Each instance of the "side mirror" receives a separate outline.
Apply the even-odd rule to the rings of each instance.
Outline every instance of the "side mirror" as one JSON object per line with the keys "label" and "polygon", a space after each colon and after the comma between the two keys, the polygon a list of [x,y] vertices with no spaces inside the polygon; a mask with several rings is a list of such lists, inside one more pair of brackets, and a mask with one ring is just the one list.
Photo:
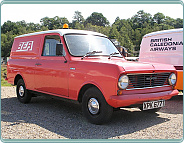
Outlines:
{"label": "side mirror", "polygon": [[56,55],[59,56],[63,56],[63,44],[62,43],[58,43],[57,45],[56,43]]}

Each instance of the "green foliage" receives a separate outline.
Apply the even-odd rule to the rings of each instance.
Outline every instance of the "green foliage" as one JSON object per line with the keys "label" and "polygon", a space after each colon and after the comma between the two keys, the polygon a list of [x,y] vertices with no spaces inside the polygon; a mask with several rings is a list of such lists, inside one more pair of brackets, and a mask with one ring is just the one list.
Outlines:
{"label": "green foliage", "polygon": [[19,28],[17,24],[16,26],[16,23],[9,21],[6,22],[2,25],[1,30],[2,33],[6,33],[12,31],[12,33],[17,34],[18,34],[18,28]]}
{"label": "green foliage", "polygon": [[164,14],[158,12],[158,13],[155,14],[153,18],[158,24],[160,24],[164,22],[165,16]]}
{"label": "green foliage", "polygon": [[67,23],[71,29],[88,30],[98,32],[108,36],[108,37],[112,39],[116,39],[120,42],[121,46],[124,46],[133,57],[138,55],[135,51],[139,51],[142,38],[145,34],[156,31],[171,29],[178,28],[183,28],[183,19],[178,18],[174,19],[170,17],[158,12],[152,18],[152,15],[141,10],[135,14],[135,15],[128,19],[121,19],[117,17],[112,25],[109,25],[109,22],[106,17],[104,17],[102,13],[93,12],[89,17],[85,20],[81,12],[75,11],[72,22],[70,24],[67,18],[63,17],[56,16],[52,18],[45,17],[40,20],[41,24],[30,23],[26,23],[24,20],[15,22],[8,21],[3,24],[1,28],[2,33],[1,34],[1,53],[2,57],[6,57],[10,55],[11,48],[13,43],[14,37],[24,34],[38,31],[42,31],[54,29],[61,29],[64,23]]}
{"label": "green foliage", "polygon": [[40,20],[41,24],[41,25],[46,27],[50,30],[62,28],[63,24],[67,23],[68,25],[69,21],[66,19],[68,18],[56,16],[53,18],[45,17]]}
{"label": "green foliage", "polygon": [[106,17],[104,17],[102,13],[93,12],[90,16],[86,19],[85,24],[90,23],[93,25],[101,26],[105,26],[109,25],[109,22]]}
{"label": "green foliage", "polygon": [[75,13],[73,17],[74,21],[78,22],[79,24],[83,24],[85,20],[81,13],[82,12],[76,11],[75,12]]}
{"label": "green foliage", "polygon": [[120,35],[117,29],[116,25],[112,25],[111,30],[110,28],[109,38],[112,39],[119,39]]}
{"label": "green foliage", "polygon": [[10,54],[11,49],[15,35],[14,36],[12,31],[11,31],[9,32],[8,32],[5,34],[2,33],[1,36],[1,55],[4,57],[8,57]]}
{"label": "green foliage", "polygon": [[177,18],[175,21],[174,27],[176,28],[180,28],[183,27],[183,19]]}
{"label": "green foliage", "polygon": [[142,10],[141,10],[137,12],[137,14],[132,17],[131,20],[133,24],[133,28],[135,29],[138,28],[142,28],[145,22],[147,23],[151,23],[151,25],[153,21],[152,18],[151,14],[147,13],[146,13]]}
{"label": "green foliage", "polygon": [[7,72],[7,67],[4,65],[2,65],[1,68],[1,86],[12,86],[12,85],[8,83],[5,79]]}

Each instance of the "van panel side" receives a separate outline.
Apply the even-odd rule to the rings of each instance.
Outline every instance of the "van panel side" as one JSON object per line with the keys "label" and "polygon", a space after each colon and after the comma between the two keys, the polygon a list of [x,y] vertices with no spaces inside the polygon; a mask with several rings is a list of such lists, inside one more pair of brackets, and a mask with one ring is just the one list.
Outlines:
{"label": "van panel side", "polygon": [[35,87],[34,72],[35,66],[37,59],[41,43],[43,36],[41,35],[36,35],[38,36],[33,36],[25,37],[15,38],[12,48],[9,61],[8,62],[8,66],[7,70],[8,74],[7,73],[8,82],[10,82],[12,84],[17,74],[20,74],[23,78],[27,89],[33,90]]}
{"label": "van panel side", "polygon": [[145,37],[143,38],[140,46],[140,50],[139,61],[142,62],[153,62],[158,63],[171,64],[175,66],[183,66],[183,31],[179,31],[181,32],[165,34],[160,34],[147,37]]}
{"label": "van panel side", "polygon": [[34,35],[36,36],[31,36],[16,38],[14,39],[14,43],[12,47],[11,54],[11,58],[16,57],[25,57],[23,56],[30,57],[36,57],[38,54],[40,46],[41,40],[42,35]]}
{"label": "van panel side", "polygon": [[[60,41],[62,38],[58,33],[50,33],[44,35],[42,45],[40,49],[40,52],[37,61],[38,65],[36,65],[34,70],[35,72],[35,90],[39,92],[51,94],[61,96],[68,96],[68,66],[69,62],[65,62],[65,58],[63,56],[59,56],[52,54],[56,51],[53,50],[57,42],[61,42],[59,41],[53,41],[51,40],[53,37],[52,38],[50,37],[50,40],[52,41],[47,41],[49,49],[51,49],[47,51],[52,51],[52,53],[51,55],[42,54],[43,48],[48,46],[44,46],[44,43],[46,43],[45,36],[54,36],[54,35],[60,37]],[[65,44],[62,41],[63,45]]]}

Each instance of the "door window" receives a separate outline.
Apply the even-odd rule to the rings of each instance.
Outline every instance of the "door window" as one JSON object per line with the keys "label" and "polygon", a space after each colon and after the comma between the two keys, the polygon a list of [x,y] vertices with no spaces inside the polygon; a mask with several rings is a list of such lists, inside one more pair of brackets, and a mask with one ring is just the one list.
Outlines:
{"label": "door window", "polygon": [[[56,44],[61,43],[60,37],[57,35],[49,35],[45,36],[45,38],[43,50],[42,56],[56,56]],[[63,55],[65,55],[65,52],[63,48]]]}

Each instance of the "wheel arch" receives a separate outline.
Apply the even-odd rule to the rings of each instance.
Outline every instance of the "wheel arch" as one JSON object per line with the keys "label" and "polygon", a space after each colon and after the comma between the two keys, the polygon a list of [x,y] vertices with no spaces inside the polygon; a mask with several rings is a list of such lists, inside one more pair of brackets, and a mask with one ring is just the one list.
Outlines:
{"label": "wheel arch", "polygon": [[17,85],[17,83],[19,79],[23,79],[24,80],[22,76],[19,74],[17,74],[14,79],[14,85]]}
{"label": "wheel arch", "polygon": [[103,94],[102,90],[98,87],[100,86],[98,86],[93,83],[86,83],[88,84],[84,84],[81,88],[78,94],[78,100],[80,104],[82,102],[82,98],[86,90],[87,90],[92,87],[95,87],[96,88]]}

